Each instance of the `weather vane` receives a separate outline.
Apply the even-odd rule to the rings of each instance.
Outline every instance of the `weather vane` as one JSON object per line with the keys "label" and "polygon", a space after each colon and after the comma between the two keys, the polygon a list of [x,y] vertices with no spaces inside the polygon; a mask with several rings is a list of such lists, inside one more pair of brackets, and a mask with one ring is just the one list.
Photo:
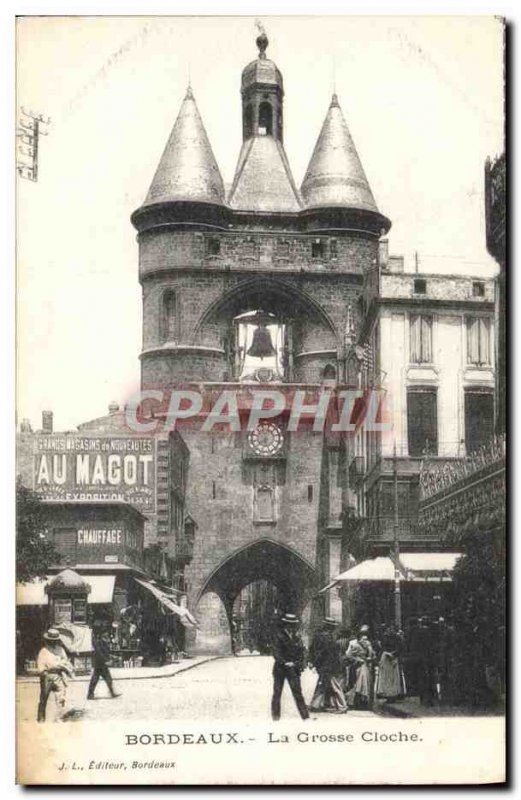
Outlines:
{"label": "weather vane", "polygon": [[259,50],[259,58],[264,59],[267,57],[265,52],[269,43],[269,41],[264,27],[258,17],[255,21],[256,28],[260,32],[256,39],[256,44]]}

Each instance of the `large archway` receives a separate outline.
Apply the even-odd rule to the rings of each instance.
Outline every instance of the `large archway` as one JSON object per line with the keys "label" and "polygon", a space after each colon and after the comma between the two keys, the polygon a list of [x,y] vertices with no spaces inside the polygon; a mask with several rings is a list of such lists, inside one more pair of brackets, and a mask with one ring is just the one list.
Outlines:
{"label": "large archway", "polygon": [[289,281],[271,275],[269,276],[256,276],[240,281],[208,306],[197,323],[194,330],[195,336],[207,324],[222,316],[232,317],[255,308],[262,308],[271,311],[281,318],[287,316],[290,309],[293,316],[311,318],[319,320],[327,331],[331,333],[336,342],[336,331],[333,322],[322,306],[308,293]]}
{"label": "large archway", "polygon": [[[203,608],[207,614],[211,608],[205,603],[205,596],[209,593],[220,598],[226,612],[226,622],[228,630],[221,631],[221,637],[214,637],[220,653],[229,653],[233,651],[235,643],[234,639],[236,623],[234,617],[234,604],[243,589],[253,584],[263,584],[274,589],[278,614],[290,612],[300,615],[317,590],[316,573],[312,565],[291,548],[269,539],[261,539],[236,551],[221,563],[208,578],[198,597],[196,614],[200,616]],[[196,642],[195,651],[203,652],[209,645],[201,640]],[[207,619],[205,625],[211,625],[215,628],[219,623],[217,618],[210,623]],[[221,614],[221,629],[223,619]]]}

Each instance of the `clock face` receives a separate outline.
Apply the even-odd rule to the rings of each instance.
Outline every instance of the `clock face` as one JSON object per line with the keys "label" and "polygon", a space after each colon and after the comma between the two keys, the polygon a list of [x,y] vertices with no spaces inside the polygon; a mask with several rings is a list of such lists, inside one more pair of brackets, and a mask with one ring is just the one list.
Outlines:
{"label": "clock face", "polygon": [[283,446],[284,438],[282,431],[275,423],[262,423],[257,426],[248,436],[250,446],[255,453],[262,456],[271,456],[277,454]]}

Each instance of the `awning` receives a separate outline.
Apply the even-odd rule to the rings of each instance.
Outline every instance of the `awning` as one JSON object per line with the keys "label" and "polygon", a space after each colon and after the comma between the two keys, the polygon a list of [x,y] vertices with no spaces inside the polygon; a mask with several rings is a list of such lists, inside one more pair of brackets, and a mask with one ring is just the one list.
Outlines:
{"label": "awning", "polygon": [[175,603],[172,597],[158,587],[155,583],[134,577],[134,580],[140,585],[151,593],[168,613],[177,615],[180,619],[181,623],[186,627],[196,627],[197,621],[189,611],[188,609]]}
{"label": "awning", "polygon": [[[457,561],[462,554],[458,553],[426,552],[422,553],[404,553],[399,556],[400,576],[401,581],[415,582],[426,582],[430,581],[443,582],[452,580],[451,574]],[[333,581],[321,590],[322,594],[340,583],[349,582],[368,582],[395,581],[395,564],[389,556],[380,556],[375,558],[363,561],[335,577]]]}
{"label": "awning", "polygon": [[[17,584],[16,589],[16,602],[17,606],[36,606],[47,605],[48,601],[48,597],[45,591],[45,586],[56,576],[50,575],[42,580],[37,579],[26,584]],[[111,603],[113,597],[115,581],[116,579],[114,575],[93,575],[83,574],[82,577],[92,587],[87,599],[90,604],[104,604]]]}

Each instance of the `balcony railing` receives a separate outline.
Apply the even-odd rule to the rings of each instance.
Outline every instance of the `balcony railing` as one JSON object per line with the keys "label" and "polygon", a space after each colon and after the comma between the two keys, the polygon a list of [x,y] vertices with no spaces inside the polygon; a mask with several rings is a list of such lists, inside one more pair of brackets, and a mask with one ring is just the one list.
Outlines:
{"label": "balcony railing", "polygon": [[504,462],[506,455],[506,436],[495,437],[495,438],[465,458],[442,462],[425,460],[420,473],[420,497],[423,502],[441,493],[447,492],[454,488],[457,484],[466,482],[475,478],[479,473]]}

